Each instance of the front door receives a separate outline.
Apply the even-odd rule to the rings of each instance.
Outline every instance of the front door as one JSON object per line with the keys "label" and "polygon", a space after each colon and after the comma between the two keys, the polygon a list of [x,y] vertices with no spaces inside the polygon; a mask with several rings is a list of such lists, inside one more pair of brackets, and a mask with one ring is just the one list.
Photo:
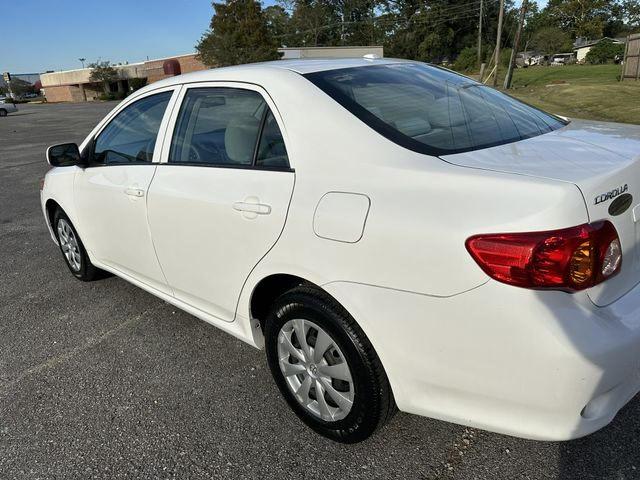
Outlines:
{"label": "front door", "polygon": [[164,116],[173,94],[173,90],[167,90],[148,95],[128,105],[107,123],[87,148],[92,148],[89,167],[77,172],[74,185],[74,194],[76,209],[82,228],[81,234],[92,257],[101,263],[166,293],[170,293],[156,257],[148,226],[146,207],[147,193],[157,166],[153,156],[159,156],[160,146],[156,147],[156,139],[163,123]]}
{"label": "front door", "polygon": [[168,282],[177,298],[222,320],[232,321],[242,286],[252,269],[274,244],[283,229],[294,184],[294,172],[290,169],[284,141],[277,121],[259,87],[215,87],[198,85],[184,89],[181,106],[171,123],[175,125],[167,157],[159,164],[149,192],[148,205],[149,222],[159,260]]}

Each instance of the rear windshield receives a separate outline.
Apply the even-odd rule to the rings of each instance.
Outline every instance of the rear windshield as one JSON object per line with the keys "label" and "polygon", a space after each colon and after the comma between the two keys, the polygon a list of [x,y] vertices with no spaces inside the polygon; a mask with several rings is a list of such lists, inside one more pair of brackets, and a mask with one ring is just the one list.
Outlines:
{"label": "rear windshield", "polygon": [[465,77],[441,68],[419,63],[395,63],[325,71],[306,74],[308,79],[372,128],[391,140],[414,151],[435,155],[442,155],[464,152],[517,141],[550,132],[565,125],[564,121]]}

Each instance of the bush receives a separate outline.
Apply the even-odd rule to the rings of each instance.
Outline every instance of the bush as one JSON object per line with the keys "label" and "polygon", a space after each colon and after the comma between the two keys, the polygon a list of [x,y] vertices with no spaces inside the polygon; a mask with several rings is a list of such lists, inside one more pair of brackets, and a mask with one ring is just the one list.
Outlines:
{"label": "bush", "polygon": [[624,45],[615,43],[609,39],[604,39],[590,49],[585,58],[586,62],[593,64],[603,64],[613,62],[616,56],[624,54]]}
{"label": "bush", "polygon": [[123,92],[110,92],[108,93],[101,93],[97,98],[102,101],[106,101],[121,100],[125,98],[127,93]]}
{"label": "bush", "polygon": [[129,79],[129,86],[132,92],[140,89],[147,85],[147,79],[145,78],[133,78]]}
{"label": "bush", "polygon": [[454,62],[453,69],[459,72],[469,72],[477,70],[479,67],[477,63],[477,49],[472,47],[465,47],[460,53]]}

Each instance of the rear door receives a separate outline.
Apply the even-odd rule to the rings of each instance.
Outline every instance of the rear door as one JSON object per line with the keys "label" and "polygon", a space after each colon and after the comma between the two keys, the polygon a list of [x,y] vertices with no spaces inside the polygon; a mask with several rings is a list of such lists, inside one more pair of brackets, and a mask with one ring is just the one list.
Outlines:
{"label": "rear door", "polygon": [[284,226],[295,178],[289,164],[285,142],[286,134],[274,104],[262,89],[253,85],[230,83],[206,83],[186,85],[181,94],[180,107],[174,109],[160,163],[149,191],[148,204],[148,218],[158,257],[164,273],[177,298],[224,321],[233,321],[236,306],[242,286],[252,269],[276,242]]}
{"label": "rear door", "polygon": [[161,142],[156,140],[160,132],[164,132],[169,119],[168,112],[178,88],[171,88],[152,92],[120,109],[95,136],[87,148],[91,149],[89,167],[77,171],[74,181],[74,199],[82,236],[93,257],[101,263],[166,293],[170,293],[154,252],[153,244],[147,222],[146,202],[148,189],[155,172],[161,149]]}

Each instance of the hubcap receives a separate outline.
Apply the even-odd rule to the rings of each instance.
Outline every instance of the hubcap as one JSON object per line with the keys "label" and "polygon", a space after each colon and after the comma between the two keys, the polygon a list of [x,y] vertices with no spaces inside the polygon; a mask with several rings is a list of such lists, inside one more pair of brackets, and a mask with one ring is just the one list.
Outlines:
{"label": "hubcap", "polygon": [[57,227],[58,236],[61,248],[67,262],[74,272],[78,272],[81,268],[81,257],[78,242],[72,229],[68,222],[64,219],[59,219]]}
{"label": "hubcap", "polygon": [[354,386],[349,366],[341,350],[331,336],[319,326],[309,320],[295,319],[287,322],[282,326],[278,336],[278,349],[279,365],[288,387],[297,400],[308,412],[326,421],[335,421],[343,419],[350,413],[354,399]]}

